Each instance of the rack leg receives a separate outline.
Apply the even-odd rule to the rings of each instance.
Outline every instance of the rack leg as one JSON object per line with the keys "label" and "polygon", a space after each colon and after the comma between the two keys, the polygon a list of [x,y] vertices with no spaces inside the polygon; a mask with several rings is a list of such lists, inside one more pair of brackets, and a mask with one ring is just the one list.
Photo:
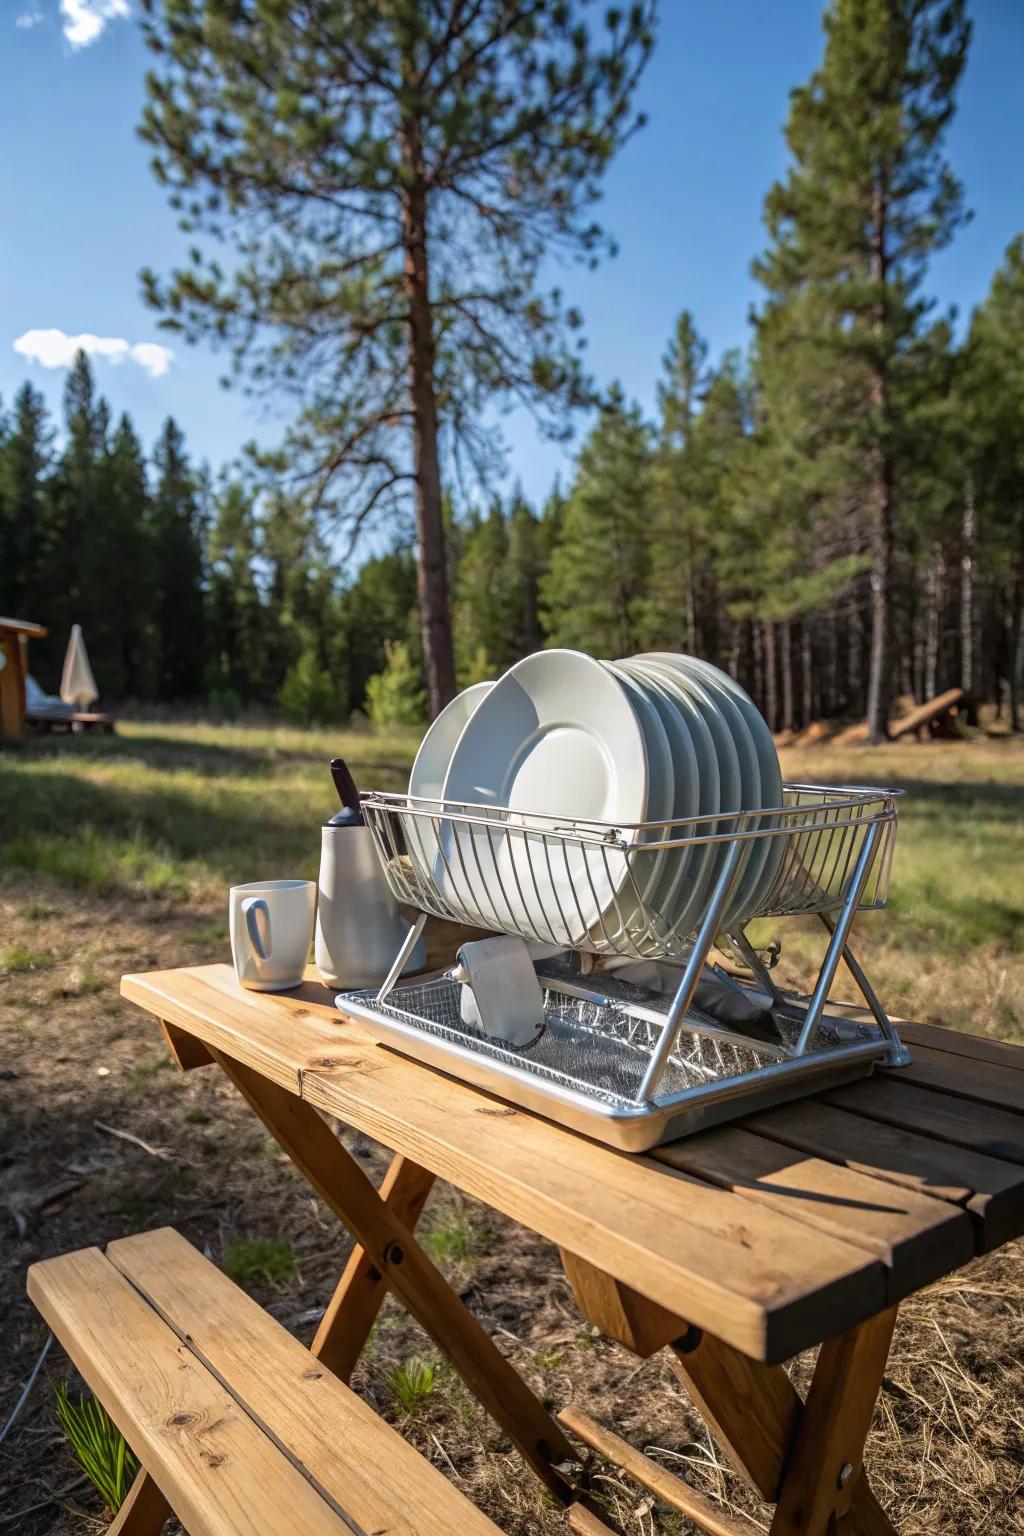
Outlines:
{"label": "rack leg", "polygon": [[858,902],[871,869],[880,830],[878,823],[869,827],[844,896],[839,917],[835,924],[794,1052],[795,1057],[806,1053],[820,1021],[857,909]]}
{"label": "rack leg", "polygon": [[685,1018],[700,979],[705,961],[717,935],[719,926],[734,885],[745,844],[735,839],[730,847],[711,901],[706,911],[656,1047],[651,1056],[635,1098],[639,1104],[653,1097]]}
{"label": "rack leg", "polygon": [[377,1003],[382,1003],[393,989],[401,975],[426,925],[427,914],[421,912],[410,929],[387,976],[381,986],[376,998]]}
{"label": "rack leg", "polygon": [[745,930],[741,929],[738,933],[727,932],[726,936],[738,956],[751,971],[764,991],[768,994],[773,1007],[780,1007],[784,1002],[783,995],[747,938]]}
{"label": "rack leg", "polygon": [[[888,1065],[897,1066],[908,1065],[911,1060],[910,1054],[899,1038],[885,1010],[861,966],[847,944],[843,949],[842,958],[851,974],[884,1036],[890,1042],[891,1052]],[[822,913],[819,918],[830,933],[834,932],[835,924],[830,914]]]}

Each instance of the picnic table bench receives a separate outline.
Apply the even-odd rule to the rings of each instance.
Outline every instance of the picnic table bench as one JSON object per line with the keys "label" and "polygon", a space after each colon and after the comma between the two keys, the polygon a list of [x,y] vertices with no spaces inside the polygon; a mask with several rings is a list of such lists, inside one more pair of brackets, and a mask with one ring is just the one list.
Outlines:
{"label": "picnic table bench", "polygon": [[[601,1527],[579,1498],[579,1441],[610,1459],[713,1536],[752,1536],[757,1526],[721,1510],[572,1404],[556,1418],[540,1403],[420,1248],[413,1231],[434,1178],[443,1178],[556,1244],[581,1312],[609,1336],[644,1358],[661,1349],[731,1459],[775,1508],[771,1536],[891,1536],[896,1527],[875,1499],[861,1459],[901,1299],[1024,1232],[1024,1049],[917,1023],[900,1026],[914,1062],[637,1156],[616,1151],[413,1061],[375,1039],[370,1025],[344,1017],[312,970],[302,988],[279,994],[244,992],[227,964],[125,976],[121,993],[159,1019],[168,1048],[183,1071],[216,1062],[357,1243],[313,1341],[312,1355],[341,1382],[347,1381],[389,1288],[433,1337],[582,1533]],[[396,1154],[379,1192],[330,1128],[324,1114],[366,1133]],[[782,1362],[821,1343],[807,1400],[800,1398]]]}

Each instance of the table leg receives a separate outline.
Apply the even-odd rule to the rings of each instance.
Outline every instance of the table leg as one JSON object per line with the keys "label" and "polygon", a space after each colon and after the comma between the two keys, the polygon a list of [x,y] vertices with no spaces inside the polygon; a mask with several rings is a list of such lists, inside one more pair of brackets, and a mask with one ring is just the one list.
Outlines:
{"label": "table leg", "polygon": [[[820,1389],[804,1404],[783,1367],[760,1365],[708,1334],[693,1329],[690,1339],[672,1346],[673,1365],[734,1464],[750,1478],[765,1499],[779,1501],[771,1536],[798,1531],[804,1536],[833,1536],[827,1521],[792,1523],[827,1501],[831,1492],[843,1514],[845,1536],[895,1536],[894,1529],[878,1504],[861,1469],[862,1454],[895,1319],[893,1308],[823,1346],[814,1378]],[[846,1427],[846,1456],[834,1466],[825,1464],[828,1420],[846,1420],[848,1395],[858,1402]],[[860,1382],[848,1367],[848,1359],[865,1372]],[[839,1475],[848,1460],[852,1470],[840,1488]],[[859,1444],[854,1444],[859,1424],[863,1423]],[[864,1395],[869,1399],[865,1419],[862,1406]],[[811,1465],[816,1452],[819,1466]]]}
{"label": "table leg", "polygon": [[140,1467],[130,1489],[113,1521],[107,1529],[107,1536],[158,1536],[173,1511],[153,1478],[144,1468]]}
{"label": "table leg", "polygon": [[[387,1293],[388,1281],[364,1249],[357,1245],[350,1257],[318,1328],[310,1350],[335,1374],[348,1382]],[[434,1174],[399,1153],[393,1157],[379,1191],[380,1197],[399,1220],[411,1230],[415,1228],[435,1179]]]}
{"label": "table leg", "polygon": [[[862,1468],[863,1447],[878,1392],[896,1316],[894,1307],[822,1346],[806,1405],[783,1367],[763,1365],[677,1317],[572,1254],[563,1254],[563,1263],[582,1312],[604,1332],[644,1357],[667,1342],[672,1365],[728,1457],[767,1501],[778,1503],[770,1536],[894,1536],[896,1532],[872,1492]],[[735,1530],[745,1524],[735,1518],[710,1520],[686,1485],[636,1452],[627,1470],[707,1531]],[[581,1413],[563,1413],[562,1421],[600,1454],[611,1455],[613,1438]]]}
{"label": "table leg", "polygon": [[544,1484],[564,1504],[572,1501],[576,1492],[559,1464],[576,1462],[576,1454],[564,1433],[421,1249],[406,1224],[398,1218],[351,1155],[311,1106],[249,1067],[211,1047],[211,1054],[310,1184],[356,1238],[386,1282],[447,1355],[471,1391],[506,1432]]}

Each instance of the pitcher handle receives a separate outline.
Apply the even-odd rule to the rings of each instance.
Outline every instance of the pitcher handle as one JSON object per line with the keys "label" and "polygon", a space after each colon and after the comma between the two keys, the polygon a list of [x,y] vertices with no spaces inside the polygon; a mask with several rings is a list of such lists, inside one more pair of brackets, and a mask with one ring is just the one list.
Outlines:
{"label": "pitcher handle", "polygon": [[[250,897],[243,900],[241,909],[245,919],[248,936],[253,949],[259,959],[265,961],[269,959],[272,951],[272,937],[268,902],[262,897]],[[257,919],[261,912],[265,920],[267,937],[265,944]]]}

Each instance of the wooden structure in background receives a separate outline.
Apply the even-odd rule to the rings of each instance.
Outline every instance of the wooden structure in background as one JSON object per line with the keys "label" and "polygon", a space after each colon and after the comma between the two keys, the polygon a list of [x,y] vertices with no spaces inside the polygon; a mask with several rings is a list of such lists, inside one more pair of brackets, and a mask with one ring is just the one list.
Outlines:
{"label": "wooden structure in background", "polygon": [[[711,1536],[755,1536],[759,1526],[725,1512],[574,1407],[553,1419],[429,1259],[412,1234],[433,1178],[441,1177],[558,1245],[569,1282],[584,1316],[637,1355],[664,1354],[726,1452],[775,1510],[770,1536],[894,1536],[895,1527],[876,1500],[861,1458],[901,1299],[1024,1232],[1024,1049],[923,1024],[901,1025],[913,1064],[708,1131],[642,1155],[627,1156],[430,1069],[378,1042],[370,1025],[341,1015],[311,967],[304,985],[287,994],[245,992],[227,964],[123,977],[121,994],[155,1016],[182,1071],[216,1063],[357,1242],[312,1347],[319,1366],[347,1379],[389,1289],[426,1329],[556,1499],[570,1507],[570,1528],[594,1536],[602,1524],[579,1504],[578,1461],[566,1431],[627,1471]],[[397,1155],[380,1191],[374,1189],[323,1115],[383,1142]],[[795,1389],[782,1362],[822,1343],[807,1399]]]}
{"label": "wooden structure in background", "polygon": [[19,740],[24,732],[26,707],[26,679],[28,675],[27,648],[29,638],[42,638],[48,633],[43,626],[26,621],[0,617],[0,652],[5,660],[0,672],[0,740]]}

